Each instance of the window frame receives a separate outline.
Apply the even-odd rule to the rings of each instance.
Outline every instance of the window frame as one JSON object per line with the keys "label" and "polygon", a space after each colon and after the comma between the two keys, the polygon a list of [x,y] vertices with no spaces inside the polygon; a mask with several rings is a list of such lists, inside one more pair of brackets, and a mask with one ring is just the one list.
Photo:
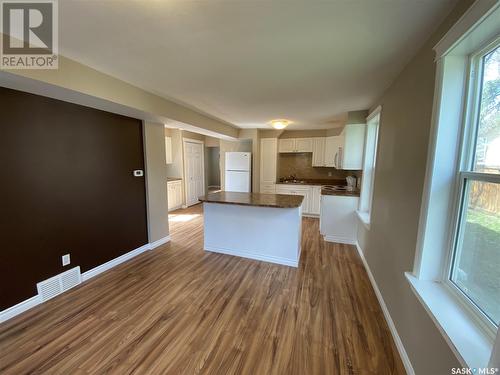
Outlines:
{"label": "window frame", "polygon": [[460,140],[459,161],[457,165],[455,185],[453,189],[450,226],[447,233],[449,237],[445,262],[442,273],[442,282],[445,286],[468,312],[476,322],[490,337],[494,338],[499,328],[473,300],[452,281],[453,271],[456,259],[459,253],[459,246],[463,237],[464,222],[463,218],[466,214],[466,202],[471,182],[477,181],[481,182],[500,183],[500,175],[473,171],[479,118],[483,73],[483,58],[488,54],[500,46],[500,37],[497,37],[483,48],[478,50],[469,56],[468,63],[465,101],[463,107],[462,133]]}
{"label": "window frame", "polygon": [[[381,111],[381,106],[379,106],[367,117],[367,121],[365,135],[363,162],[363,178],[361,184],[361,190],[357,213],[359,218],[369,230],[370,226],[374,191],[375,172],[377,161]],[[366,171],[369,166],[371,169],[369,184],[367,186]],[[373,144],[373,152],[369,155],[367,152],[369,143]],[[373,138],[370,137],[370,129],[371,125],[375,127]]]}

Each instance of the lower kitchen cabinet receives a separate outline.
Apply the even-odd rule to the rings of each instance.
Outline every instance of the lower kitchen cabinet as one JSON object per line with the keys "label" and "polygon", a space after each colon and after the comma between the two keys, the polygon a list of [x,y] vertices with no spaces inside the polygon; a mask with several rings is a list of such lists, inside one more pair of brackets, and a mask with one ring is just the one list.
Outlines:
{"label": "lower kitchen cabinet", "polygon": [[303,215],[320,215],[320,208],[321,186],[306,185],[290,184],[276,184],[276,193],[279,194],[302,195],[304,198],[302,205],[302,211]]}
{"label": "lower kitchen cabinet", "polygon": [[276,184],[272,183],[261,183],[260,188],[260,193],[276,194]]}
{"label": "lower kitchen cabinet", "polygon": [[182,180],[178,180],[174,181],[171,181],[167,182],[168,211],[169,210],[170,211],[181,207],[183,203],[182,186]]}
{"label": "lower kitchen cabinet", "polygon": [[356,210],[358,206],[359,197],[351,196],[329,195],[321,195],[320,233],[323,235],[325,240],[329,242],[352,244],[356,244],[357,221],[356,214]]}

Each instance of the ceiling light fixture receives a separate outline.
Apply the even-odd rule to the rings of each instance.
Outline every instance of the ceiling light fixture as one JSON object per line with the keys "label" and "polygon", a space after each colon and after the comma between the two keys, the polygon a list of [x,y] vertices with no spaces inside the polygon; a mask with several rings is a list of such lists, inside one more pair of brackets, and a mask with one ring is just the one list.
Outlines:
{"label": "ceiling light fixture", "polygon": [[273,128],[280,130],[285,128],[291,123],[289,120],[281,119],[275,119],[277,120],[273,120],[270,122]]}

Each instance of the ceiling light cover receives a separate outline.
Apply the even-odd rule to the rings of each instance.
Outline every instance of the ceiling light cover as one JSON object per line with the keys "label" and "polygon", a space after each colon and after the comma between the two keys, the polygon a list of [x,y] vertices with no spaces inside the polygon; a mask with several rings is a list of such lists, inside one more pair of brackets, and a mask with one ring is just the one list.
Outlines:
{"label": "ceiling light cover", "polygon": [[290,123],[290,121],[288,120],[282,119],[278,119],[276,120],[272,120],[271,123],[272,127],[279,130],[286,128]]}

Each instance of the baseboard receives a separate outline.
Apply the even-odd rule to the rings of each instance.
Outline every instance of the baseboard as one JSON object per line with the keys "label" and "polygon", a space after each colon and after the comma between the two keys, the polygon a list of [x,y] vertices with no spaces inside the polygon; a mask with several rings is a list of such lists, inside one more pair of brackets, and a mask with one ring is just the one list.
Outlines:
{"label": "baseboard", "polygon": [[40,304],[42,299],[37,295],[15,305],[0,312],[0,323],[4,322],[30,309]]}
{"label": "baseboard", "polygon": [[100,274],[128,260],[139,255],[140,254],[151,249],[151,244],[147,244],[111,260],[105,263],[83,273],[82,274],[82,282],[87,280]]}
{"label": "baseboard", "polygon": [[356,245],[357,241],[350,238],[343,237],[337,236],[325,235],[324,238],[325,241],[329,242],[340,243],[345,244]]}
{"label": "baseboard", "polygon": [[358,242],[356,242],[355,245],[367,273],[372,286],[374,290],[379,303],[381,307],[385,318],[404,366],[407,374],[410,375],[415,375],[415,373],[409,358],[392,319],[389,312],[381,293],[376,282],[362,251],[360,247]]}
{"label": "baseboard", "polygon": [[166,243],[170,242],[171,238],[170,235],[167,236],[159,240],[155,241],[151,243],[150,244],[150,250],[154,249]]}
{"label": "baseboard", "polygon": [[298,260],[296,261],[286,258],[271,256],[267,256],[255,253],[244,251],[234,251],[229,249],[211,246],[206,244],[203,248],[207,251],[218,253],[246,258],[256,260],[268,262],[283,265],[294,267],[298,267]]}
{"label": "baseboard", "polygon": [[[123,255],[85,272],[81,274],[82,282],[90,279],[112,268],[145,252],[156,248],[170,241],[171,237],[167,236],[159,240],[142,246]],[[41,298],[37,295],[30,298],[0,312],[0,323],[4,322],[42,303]]]}

